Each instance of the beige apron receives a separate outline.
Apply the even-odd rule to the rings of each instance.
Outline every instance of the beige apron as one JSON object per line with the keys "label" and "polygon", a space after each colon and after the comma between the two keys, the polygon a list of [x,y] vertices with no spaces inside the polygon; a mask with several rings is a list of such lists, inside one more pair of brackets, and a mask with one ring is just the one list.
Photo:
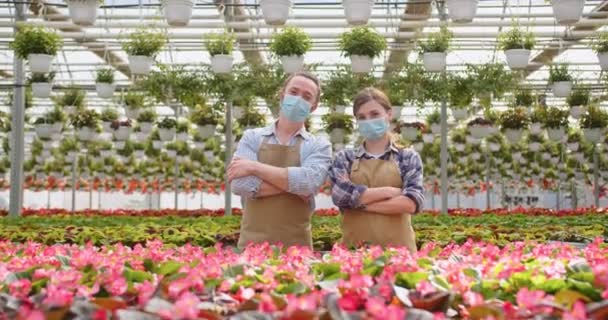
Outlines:
{"label": "beige apron", "polygon": [[[238,247],[243,249],[249,242],[258,243],[267,242],[274,244],[281,242],[285,247],[295,245],[312,247],[311,222],[312,210],[309,203],[296,195],[286,192],[277,195],[255,199],[246,199],[241,224],[241,228]],[[298,136],[294,146],[289,146],[278,144],[268,144],[268,137],[265,137],[258,152],[258,162],[282,168],[300,166],[300,147],[303,139]]]}
{"label": "beige apron", "polygon": [[[390,215],[380,214],[363,210],[345,209],[343,216],[342,226],[343,232],[343,243],[347,246],[356,246],[365,243],[386,246],[390,245],[399,246],[406,246],[412,253],[416,252],[415,234],[411,222],[411,214]],[[355,159],[352,164],[350,178],[353,183],[365,185],[370,188],[383,187],[391,187],[402,188],[403,183],[398,165],[391,154],[390,160],[371,159],[362,161]]]}

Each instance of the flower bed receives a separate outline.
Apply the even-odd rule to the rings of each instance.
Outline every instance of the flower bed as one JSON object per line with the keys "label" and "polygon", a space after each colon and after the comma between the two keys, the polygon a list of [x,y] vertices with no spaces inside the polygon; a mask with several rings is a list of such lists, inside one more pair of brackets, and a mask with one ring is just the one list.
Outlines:
{"label": "flower bed", "polygon": [[443,319],[450,317],[473,319],[530,319],[534,315],[542,315],[544,319],[554,318],[573,319],[606,319],[608,309],[608,248],[598,240],[583,250],[560,244],[513,243],[502,248],[486,243],[469,241],[461,245],[442,247],[430,242],[412,257],[406,249],[382,249],[375,247],[351,252],[337,246],[330,252],[322,255],[298,248],[290,248],[282,252],[277,248],[262,246],[250,247],[243,252],[219,246],[205,249],[188,245],[178,248],[170,248],[157,241],[131,248],[120,245],[106,247],[0,243],[0,290],[0,317],[12,319],[59,319],[76,317],[90,319],[184,319],[275,319]]}

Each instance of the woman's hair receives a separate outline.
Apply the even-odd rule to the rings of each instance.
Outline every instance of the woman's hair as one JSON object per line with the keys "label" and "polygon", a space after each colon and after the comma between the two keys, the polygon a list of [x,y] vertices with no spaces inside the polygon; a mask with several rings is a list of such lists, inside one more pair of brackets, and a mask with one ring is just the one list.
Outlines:
{"label": "woman's hair", "polygon": [[[356,115],[361,106],[371,101],[374,101],[382,106],[387,112],[392,111],[392,106],[389,99],[385,93],[378,89],[373,87],[368,87],[359,91],[355,97],[353,101],[353,115],[357,116]],[[399,142],[399,137],[393,132],[389,132],[389,137],[392,143],[400,149],[405,147]]]}

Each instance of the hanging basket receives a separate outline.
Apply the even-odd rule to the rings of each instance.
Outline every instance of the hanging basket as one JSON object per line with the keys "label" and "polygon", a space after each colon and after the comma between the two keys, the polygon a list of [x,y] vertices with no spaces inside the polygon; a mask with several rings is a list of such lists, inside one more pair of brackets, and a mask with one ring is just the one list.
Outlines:
{"label": "hanging basket", "polygon": [[166,150],[167,155],[171,158],[175,158],[177,154],[177,151],[175,150]]}
{"label": "hanging basket", "polygon": [[574,106],[570,107],[570,115],[575,119],[579,119],[585,111],[585,107],[583,106]]}
{"label": "hanging basket", "polygon": [[471,125],[469,128],[471,134],[474,138],[478,139],[482,139],[486,137],[490,134],[488,126],[476,125]]}
{"label": "hanging basket", "polygon": [[163,149],[162,148],[164,144],[164,142],[159,140],[153,140],[152,143],[152,147],[157,150]]}
{"label": "hanging basket", "polygon": [[113,97],[115,89],[115,85],[110,83],[96,83],[96,91],[98,96],[103,99],[109,99]]}
{"label": "hanging basket", "polygon": [[426,134],[422,134],[422,138],[424,143],[429,144],[434,142],[435,135],[431,133],[424,133]]}
{"label": "hanging basket", "polygon": [[89,141],[93,140],[94,134],[95,134],[95,130],[91,128],[87,127],[82,127],[84,128],[79,128],[77,131],[77,136],[78,140],[85,141]]}
{"label": "hanging basket", "polygon": [[490,151],[495,152],[499,151],[501,147],[501,145],[497,143],[491,142],[488,145],[488,146],[490,150]]}
{"label": "hanging basket", "polygon": [[460,109],[452,108],[451,111],[453,118],[458,121],[461,121],[467,118],[468,116],[468,110],[466,109]]}
{"label": "hanging basket", "polygon": [[426,71],[431,72],[441,72],[445,70],[446,66],[446,56],[447,56],[445,52],[427,52],[423,54],[423,64]]}
{"label": "hanging basket", "polygon": [[181,132],[176,134],[176,140],[179,141],[185,142],[188,141],[190,136],[189,135],[187,132]]}
{"label": "hanging basket", "polygon": [[50,139],[54,133],[52,124],[36,124],[35,129],[36,134],[39,138],[46,139]]}
{"label": "hanging basket", "polygon": [[462,23],[467,23],[472,21],[476,14],[478,4],[478,0],[447,0],[448,15],[453,22]]}
{"label": "hanging basket", "polygon": [[244,107],[237,106],[233,106],[232,111],[232,117],[237,120],[242,118],[244,114]]}
{"label": "hanging basket", "polygon": [[232,55],[228,55],[221,54],[217,55],[211,56],[211,67],[213,72],[217,74],[226,74],[231,72],[232,68],[233,61],[234,59]]}
{"label": "hanging basket", "polygon": [[351,66],[352,72],[357,73],[368,73],[372,71],[373,67],[373,58],[368,56],[355,55],[351,55],[350,58],[351,62]]}
{"label": "hanging basket", "polygon": [[540,150],[541,144],[537,142],[530,142],[528,146],[529,150],[533,152],[538,152]]}
{"label": "hanging basket", "polygon": [[584,128],[583,130],[583,134],[586,140],[590,142],[591,143],[595,144],[601,141],[603,130],[600,128]]}
{"label": "hanging basket", "polygon": [[112,153],[112,150],[104,149],[102,150],[100,150],[100,157],[105,158],[109,157]]}
{"label": "hanging basket", "polygon": [[140,111],[139,109],[135,109],[127,106],[124,107],[125,114],[128,118],[132,119],[136,119],[139,117]]}
{"label": "hanging basket", "polygon": [[404,106],[393,106],[392,109],[392,119],[395,120],[400,119],[402,115],[403,107]]}
{"label": "hanging basket", "polygon": [[166,142],[173,141],[176,135],[176,129],[174,128],[166,129],[168,128],[159,128],[158,130],[159,136],[161,141]]}
{"label": "hanging basket", "polygon": [[124,149],[126,145],[126,141],[114,141],[114,145],[115,149],[120,150]]}
{"label": "hanging basket", "polygon": [[260,0],[260,5],[262,12],[263,17],[266,23],[270,25],[283,25],[287,21],[292,4],[291,0]]}
{"label": "hanging basket", "polygon": [[343,143],[345,139],[345,130],[341,128],[336,128],[331,131],[329,135],[330,135],[330,142],[333,144],[339,143]]}
{"label": "hanging basket", "polygon": [[207,124],[209,125],[200,125],[197,127],[199,134],[203,139],[207,139],[214,136],[216,132],[216,125],[212,124]]}
{"label": "hanging basket", "polygon": [[334,106],[335,112],[335,113],[342,114],[346,113],[345,112],[346,106],[336,106],[335,108]]}
{"label": "hanging basket", "polygon": [[51,66],[54,56],[49,55],[45,54],[28,54],[28,60],[31,73],[50,73]]}
{"label": "hanging basket", "polygon": [[136,56],[129,55],[128,57],[129,65],[131,73],[139,75],[148,75],[154,62],[154,60],[152,57],[136,55]]}
{"label": "hanging basket", "polygon": [[597,56],[599,61],[599,65],[600,65],[602,71],[604,71],[608,70],[608,52],[604,52],[602,53],[598,53]]}
{"label": "hanging basket", "polygon": [[566,133],[564,128],[547,128],[547,134],[549,138],[550,139],[556,142],[561,142],[564,137]]}
{"label": "hanging basket", "polygon": [[418,129],[414,127],[402,127],[401,130],[401,134],[404,139],[412,141],[416,139],[418,135]]}
{"label": "hanging basket", "polygon": [[578,142],[574,142],[572,143],[568,143],[568,149],[573,152],[577,152],[579,150],[580,144]]}
{"label": "hanging basket", "polygon": [[506,138],[511,144],[515,144],[519,142],[521,139],[523,135],[524,131],[523,129],[505,129],[504,134]]}
{"label": "hanging basket", "polygon": [[525,49],[510,49],[505,51],[506,58],[509,68],[514,69],[525,69],[528,65],[529,60],[531,52],[531,50]]}
{"label": "hanging basket", "polygon": [[215,161],[216,160],[216,156],[213,150],[207,150],[203,152],[205,159],[208,163],[211,163]]}
{"label": "hanging basket", "polygon": [[77,107],[75,106],[64,106],[63,109],[68,115],[71,115],[75,113],[77,109]]}
{"label": "hanging basket", "polygon": [[31,85],[32,89],[32,93],[33,97],[40,98],[49,98],[52,90],[52,83],[46,82],[33,82]]}
{"label": "hanging basket", "polygon": [[70,16],[74,24],[84,26],[90,26],[94,25],[97,17],[98,0],[67,0],[68,7]]}
{"label": "hanging basket", "polygon": [[116,140],[120,141],[124,141],[128,139],[130,135],[131,131],[131,127],[121,126],[117,128],[119,129],[114,130],[113,135]]}
{"label": "hanging basket", "polygon": [[470,155],[472,159],[476,161],[480,159],[481,158],[481,154],[478,152],[472,152],[474,153],[470,153],[472,154]]}
{"label": "hanging basket", "polygon": [[145,134],[149,134],[153,131],[154,125],[154,123],[150,122],[140,122],[139,125],[140,127],[140,131]]}
{"label": "hanging basket", "polygon": [[418,142],[413,144],[413,147],[416,152],[420,152],[422,151],[424,147],[424,143],[420,142]]}
{"label": "hanging basket", "polygon": [[193,6],[194,4],[192,0],[164,0],[162,3],[162,7],[165,19],[170,26],[181,27],[188,25],[192,15]]}
{"label": "hanging basket", "polygon": [[558,24],[565,25],[573,24],[579,21],[581,17],[584,8],[585,0],[551,0],[551,4],[553,9],[553,13],[556,20]]}
{"label": "hanging basket", "polygon": [[561,81],[553,83],[552,88],[554,96],[559,97],[567,97],[570,95],[572,88],[572,82],[570,81]]}
{"label": "hanging basket", "polygon": [[375,0],[343,0],[342,2],[344,9],[345,15],[347,22],[351,25],[362,25],[366,24],[371,16],[372,11],[374,4]]}
{"label": "hanging basket", "polygon": [[299,56],[294,55],[290,56],[281,56],[280,58],[284,72],[289,74],[298,72],[303,69],[304,61],[304,56]]}
{"label": "hanging basket", "polygon": [[466,149],[466,145],[462,143],[454,143],[454,147],[456,151],[461,152],[462,152]]}
{"label": "hanging basket", "polygon": [[542,131],[542,124],[537,122],[530,124],[530,133],[536,135],[540,134]]}
{"label": "hanging basket", "polygon": [[441,125],[437,123],[434,123],[430,125],[431,132],[435,135],[439,135],[441,132]]}

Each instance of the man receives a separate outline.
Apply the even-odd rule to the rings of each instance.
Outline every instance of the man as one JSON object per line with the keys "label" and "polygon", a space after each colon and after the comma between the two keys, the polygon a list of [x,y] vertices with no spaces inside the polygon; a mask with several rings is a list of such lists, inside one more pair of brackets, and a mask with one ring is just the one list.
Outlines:
{"label": "man", "polygon": [[298,245],[312,248],[311,225],[311,218],[314,208],[314,196],[326,179],[331,160],[331,144],[326,140],[312,135],[305,130],[304,123],[307,118],[318,106],[321,92],[319,79],[309,73],[296,73],[288,78],[280,92],[281,106],[279,120],[266,127],[246,131],[240,141],[232,161],[227,169],[228,180],[232,182],[233,192],[244,198],[244,208],[238,247],[242,248],[249,243],[281,243],[286,246]]}

